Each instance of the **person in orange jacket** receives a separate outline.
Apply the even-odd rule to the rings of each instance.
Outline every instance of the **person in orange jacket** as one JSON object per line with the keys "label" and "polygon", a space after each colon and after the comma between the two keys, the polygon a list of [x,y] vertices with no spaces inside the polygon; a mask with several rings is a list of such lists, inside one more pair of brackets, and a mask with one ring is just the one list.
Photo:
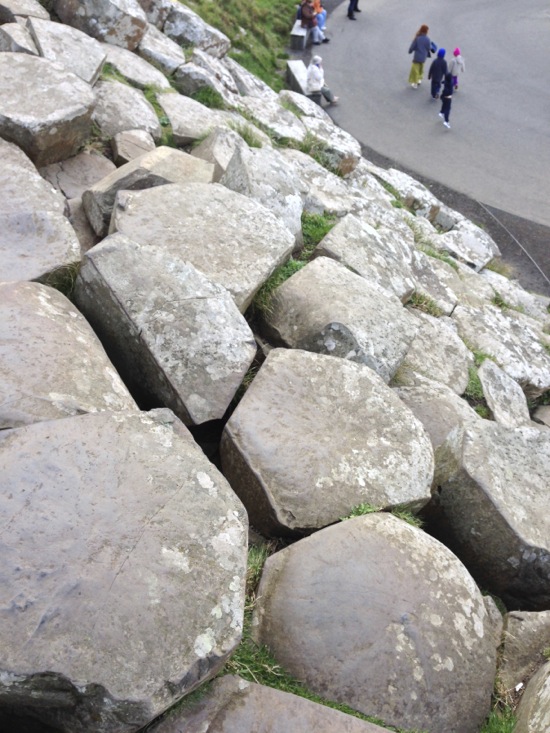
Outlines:
{"label": "person in orange jacket", "polygon": [[313,0],[313,6],[315,11],[317,15],[317,19],[319,28],[323,31],[325,30],[326,26],[327,11],[324,8],[322,4],[322,0]]}

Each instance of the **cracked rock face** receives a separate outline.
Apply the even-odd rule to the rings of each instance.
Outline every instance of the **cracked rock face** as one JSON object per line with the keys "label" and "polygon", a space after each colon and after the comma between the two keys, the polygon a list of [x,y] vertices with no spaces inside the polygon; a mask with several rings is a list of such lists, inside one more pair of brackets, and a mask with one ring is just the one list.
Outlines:
{"label": "cracked rock face", "polygon": [[66,733],[129,733],[142,727],[217,671],[241,639],[247,535],[245,510],[229,487],[169,409],[146,413],[102,413],[40,423],[0,433],[0,454],[2,543],[0,705]]}
{"label": "cracked rock face", "polygon": [[99,40],[126,48],[131,51],[136,48],[144,34],[147,26],[147,17],[137,0],[54,0],[54,9],[62,22],[72,26]]}
{"label": "cracked rock face", "polygon": [[495,646],[489,618],[480,592],[464,567],[450,551],[428,535],[389,514],[373,514],[336,524],[271,556],[265,564],[254,619],[256,641],[269,647],[280,664],[318,694],[343,703],[394,726],[427,730],[433,733],[477,733],[489,709],[495,669]]}

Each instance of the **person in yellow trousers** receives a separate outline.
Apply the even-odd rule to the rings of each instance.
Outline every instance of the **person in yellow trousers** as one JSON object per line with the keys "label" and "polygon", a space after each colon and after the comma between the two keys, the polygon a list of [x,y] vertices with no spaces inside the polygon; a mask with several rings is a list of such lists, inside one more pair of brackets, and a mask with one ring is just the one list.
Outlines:
{"label": "person in yellow trousers", "polygon": [[428,36],[429,27],[423,23],[417,32],[409,48],[408,54],[413,53],[413,60],[409,76],[409,82],[415,90],[422,81],[423,77],[424,64],[427,58],[431,56],[431,42]]}

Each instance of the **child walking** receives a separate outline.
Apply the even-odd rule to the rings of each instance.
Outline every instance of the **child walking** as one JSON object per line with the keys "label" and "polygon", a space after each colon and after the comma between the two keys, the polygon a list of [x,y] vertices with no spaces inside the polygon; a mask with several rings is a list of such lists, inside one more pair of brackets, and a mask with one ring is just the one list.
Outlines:
{"label": "child walking", "polygon": [[460,48],[456,47],[453,53],[453,58],[450,63],[449,67],[449,71],[453,77],[453,84],[455,92],[458,88],[458,79],[459,73],[465,73],[465,61],[461,54]]}
{"label": "child walking", "polygon": [[446,52],[444,48],[440,48],[437,53],[437,58],[431,63],[428,75],[428,79],[431,80],[431,95],[434,100],[439,99],[442,82],[447,72],[447,63],[444,57]]}
{"label": "child walking", "polygon": [[442,89],[441,98],[442,104],[440,112],[438,114],[443,119],[443,123],[446,128],[450,129],[449,119],[451,107],[453,91],[453,80],[452,73],[445,73],[443,91]]}

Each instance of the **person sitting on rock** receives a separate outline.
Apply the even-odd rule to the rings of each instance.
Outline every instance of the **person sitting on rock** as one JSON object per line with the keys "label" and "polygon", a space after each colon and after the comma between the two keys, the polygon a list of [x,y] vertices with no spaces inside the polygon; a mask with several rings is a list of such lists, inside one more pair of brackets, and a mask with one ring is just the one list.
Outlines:
{"label": "person sitting on rock", "polygon": [[313,0],[303,0],[301,6],[301,16],[302,20],[301,23],[302,27],[308,28],[311,30],[313,41],[313,45],[319,45],[322,43],[328,43],[329,41],[319,27],[313,4]]}
{"label": "person sitting on rock", "polygon": [[325,83],[324,72],[322,65],[322,59],[319,55],[314,55],[307,70],[306,91],[308,97],[321,106],[322,96],[331,104],[337,104],[338,99]]}

